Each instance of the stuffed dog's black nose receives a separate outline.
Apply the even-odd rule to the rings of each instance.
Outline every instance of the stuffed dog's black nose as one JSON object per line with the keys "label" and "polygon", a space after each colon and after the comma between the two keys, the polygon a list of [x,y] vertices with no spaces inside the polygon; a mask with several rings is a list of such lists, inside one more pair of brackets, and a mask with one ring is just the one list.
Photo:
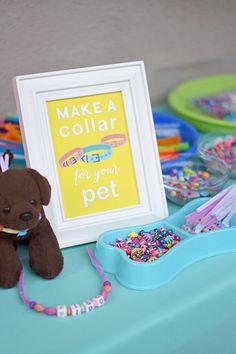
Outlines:
{"label": "stuffed dog's black nose", "polygon": [[33,218],[33,214],[29,212],[25,212],[21,214],[20,214],[19,218],[24,221],[26,222],[27,221],[31,220]]}

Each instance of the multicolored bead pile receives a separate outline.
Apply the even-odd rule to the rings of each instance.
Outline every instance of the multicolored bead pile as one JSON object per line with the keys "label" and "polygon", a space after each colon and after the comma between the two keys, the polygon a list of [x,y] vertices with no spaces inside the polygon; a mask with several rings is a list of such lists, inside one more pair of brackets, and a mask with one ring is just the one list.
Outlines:
{"label": "multicolored bead pile", "polygon": [[137,262],[151,262],[156,260],[166,253],[169,249],[175,245],[180,242],[180,237],[171,230],[166,228],[162,226],[163,227],[156,228],[150,231],[146,231],[142,230],[138,233],[133,231],[129,233],[126,239],[119,238],[113,243],[111,245],[120,249],[123,250],[130,259]]}
{"label": "multicolored bead pile", "polygon": [[224,136],[220,136],[215,138],[209,145],[209,146],[205,152],[207,156],[213,156],[218,158],[226,162],[228,166],[229,169],[232,170],[236,168],[235,166],[236,162],[236,136],[230,135],[226,135]]}
{"label": "multicolored bead pile", "polygon": [[208,171],[204,170],[199,170],[197,171],[187,166],[181,168],[175,168],[171,169],[168,173],[163,175],[164,184],[165,184],[167,192],[169,193],[171,197],[175,199],[179,199],[183,201],[195,198],[202,197],[208,197],[212,195],[211,185],[210,180],[210,175]]}
{"label": "multicolored bead pile", "polygon": [[229,92],[220,93],[216,95],[212,96],[202,97],[193,99],[193,104],[194,104],[198,107],[205,113],[210,116],[215,117],[213,118],[223,119],[226,121],[233,121],[233,123],[236,119],[236,91],[227,91]]}

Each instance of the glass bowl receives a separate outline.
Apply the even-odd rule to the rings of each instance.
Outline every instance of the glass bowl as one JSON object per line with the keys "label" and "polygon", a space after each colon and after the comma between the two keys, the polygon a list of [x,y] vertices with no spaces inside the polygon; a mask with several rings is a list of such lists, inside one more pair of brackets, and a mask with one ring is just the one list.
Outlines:
{"label": "glass bowl", "polygon": [[227,165],[230,172],[231,177],[236,177],[236,133],[231,134],[231,133],[223,131],[224,132],[217,132],[206,134],[201,137],[198,142],[198,150],[200,155],[205,158],[212,156],[224,161]]}
{"label": "glass bowl", "polygon": [[179,205],[184,205],[188,202],[201,197],[211,197],[213,196],[223,189],[223,187],[228,180],[230,171],[229,170],[226,163],[214,157],[204,157],[196,154],[188,157],[181,161],[172,163],[171,168],[170,166],[162,168],[162,172],[166,196],[169,200]]}

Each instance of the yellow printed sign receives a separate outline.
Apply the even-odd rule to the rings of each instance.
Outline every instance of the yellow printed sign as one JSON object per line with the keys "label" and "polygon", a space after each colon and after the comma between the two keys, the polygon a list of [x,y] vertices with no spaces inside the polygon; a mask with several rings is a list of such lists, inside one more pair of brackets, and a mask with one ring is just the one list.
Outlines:
{"label": "yellow printed sign", "polygon": [[49,101],[47,103],[47,108],[58,175],[65,218],[69,218],[122,208],[139,204],[139,198],[136,181],[123,101],[121,91],[102,94]]}

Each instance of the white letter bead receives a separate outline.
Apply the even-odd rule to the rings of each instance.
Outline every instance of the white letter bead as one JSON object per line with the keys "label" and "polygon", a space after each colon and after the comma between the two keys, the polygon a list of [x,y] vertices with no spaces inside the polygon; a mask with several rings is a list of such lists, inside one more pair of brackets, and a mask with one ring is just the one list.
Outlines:
{"label": "white letter bead", "polygon": [[67,315],[67,309],[66,305],[61,305],[57,306],[57,316],[60,317],[66,317]]}
{"label": "white letter bead", "polygon": [[81,311],[81,306],[78,304],[74,304],[70,306],[71,308],[72,317],[73,316],[77,316],[81,314],[82,310]]}
{"label": "white letter bead", "polygon": [[93,302],[96,303],[96,306],[99,307],[104,305],[105,303],[104,297],[102,295],[98,295],[93,298]]}
{"label": "white letter bead", "polygon": [[87,300],[83,302],[83,305],[85,309],[85,312],[89,312],[93,310],[94,310],[95,307],[92,301],[91,300]]}

